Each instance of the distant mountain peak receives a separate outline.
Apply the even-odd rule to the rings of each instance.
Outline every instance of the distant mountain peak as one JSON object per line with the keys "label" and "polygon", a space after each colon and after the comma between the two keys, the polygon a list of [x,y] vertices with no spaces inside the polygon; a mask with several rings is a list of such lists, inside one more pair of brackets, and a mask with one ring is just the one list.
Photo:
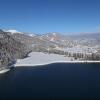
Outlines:
{"label": "distant mountain peak", "polygon": [[51,34],[55,36],[59,34],[54,32],[52,33]]}
{"label": "distant mountain peak", "polygon": [[18,33],[23,34],[23,33],[13,29],[9,29],[11,30],[5,30],[5,32],[10,32],[11,34]]}
{"label": "distant mountain peak", "polygon": [[27,34],[32,37],[36,36],[37,35],[30,33],[31,34]]}

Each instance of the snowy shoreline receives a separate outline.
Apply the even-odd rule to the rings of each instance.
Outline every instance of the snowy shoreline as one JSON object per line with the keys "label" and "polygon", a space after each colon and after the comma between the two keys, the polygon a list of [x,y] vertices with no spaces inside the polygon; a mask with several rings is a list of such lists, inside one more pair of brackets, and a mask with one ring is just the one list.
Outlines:
{"label": "snowy shoreline", "polygon": [[19,67],[24,66],[22,67],[27,66],[39,66],[51,64],[58,63],[100,63],[100,61],[88,61],[84,60],[86,61],[75,60],[74,61],[72,57],[64,57],[63,55],[53,54],[47,54],[40,52],[31,52],[29,55],[29,57],[22,59],[18,59],[16,65],[15,63],[15,67]]}
{"label": "snowy shoreline", "polygon": [[9,69],[2,69],[4,70],[0,70],[0,74],[6,73],[7,72],[11,70]]}
{"label": "snowy shoreline", "polygon": [[31,67],[40,66],[52,64],[61,63],[100,63],[100,61],[56,61],[54,62],[47,63],[37,64],[15,64],[15,67],[25,67],[30,66]]}
{"label": "snowy shoreline", "polygon": [[[63,55],[54,54],[50,54],[39,52],[31,52],[27,58],[22,59],[18,59],[16,63],[15,65],[14,63],[14,67],[28,67],[26,66],[33,67],[40,66],[52,64],[57,63],[100,63],[100,61],[89,61],[83,60],[85,61],[75,60],[71,57],[66,57]],[[6,69],[6,68],[2,70],[0,70],[0,74],[8,72],[10,69],[11,68],[7,69],[9,68]]]}

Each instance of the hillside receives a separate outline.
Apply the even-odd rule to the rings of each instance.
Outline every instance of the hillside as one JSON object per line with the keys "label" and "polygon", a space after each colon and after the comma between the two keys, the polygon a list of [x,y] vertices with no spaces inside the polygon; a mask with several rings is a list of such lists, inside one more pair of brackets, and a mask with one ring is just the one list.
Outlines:
{"label": "hillside", "polygon": [[8,66],[13,64],[16,60],[16,59],[25,57],[28,51],[27,52],[26,46],[19,41],[18,41],[11,37],[8,33],[1,30],[0,31],[0,68],[4,67],[8,67]]}

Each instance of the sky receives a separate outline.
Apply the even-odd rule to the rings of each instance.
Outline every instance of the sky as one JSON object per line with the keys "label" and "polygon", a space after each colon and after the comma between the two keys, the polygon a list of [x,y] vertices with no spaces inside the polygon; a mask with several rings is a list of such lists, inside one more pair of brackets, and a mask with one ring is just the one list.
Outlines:
{"label": "sky", "polygon": [[100,32],[100,0],[0,0],[0,28],[3,29],[15,29],[24,32],[30,32],[40,34],[38,33],[42,34],[50,32],[58,32],[64,34],[75,34],[85,32]]}

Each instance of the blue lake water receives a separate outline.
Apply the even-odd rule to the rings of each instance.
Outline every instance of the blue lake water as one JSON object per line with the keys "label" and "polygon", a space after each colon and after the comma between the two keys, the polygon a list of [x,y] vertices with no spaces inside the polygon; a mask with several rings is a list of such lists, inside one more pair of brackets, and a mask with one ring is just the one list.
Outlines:
{"label": "blue lake water", "polygon": [[100,64],[92,64],[94,63],[88,64],[73,64],[67,63],[69,64],[60,63],[58,64],[52,64],[43,66],[33,67],[21,67],[15,68],[8,72],[0,75],[0,100],[23,100],[46,100],[86,100],[96,100],[96,99],[100,100]]}

